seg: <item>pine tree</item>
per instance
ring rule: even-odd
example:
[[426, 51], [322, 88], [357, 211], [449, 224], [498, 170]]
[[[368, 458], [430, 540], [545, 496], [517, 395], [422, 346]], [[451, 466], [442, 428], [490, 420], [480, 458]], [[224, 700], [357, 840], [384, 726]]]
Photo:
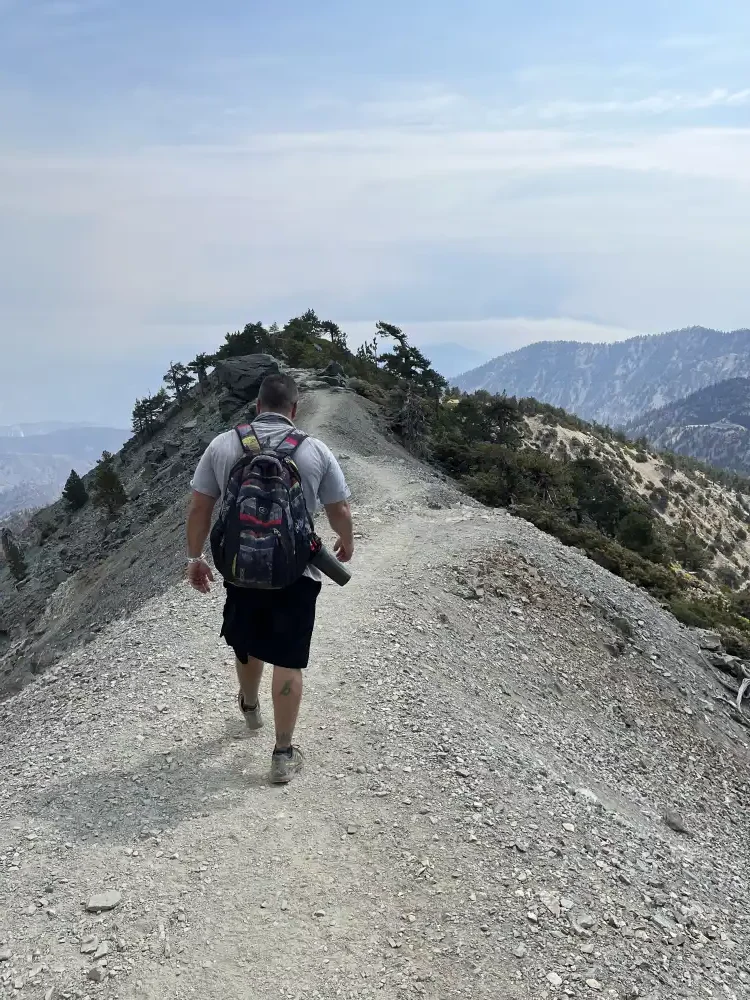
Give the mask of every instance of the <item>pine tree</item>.
[[88, 494], [82, 479], [75, 470], [72, 470], [65, 485], [62, 495], [63, 499], [71, 510], [75, 510], [79, 509], [85, 505], [88, 499]]
[[298, 341], [305, 341], [321, 335], [323, 331], [321, 322], [314, 310], [309, 309], [299, 317], [294, 317], [287, 322], [284, 328], [284, 334]]
[[0, 543], [10, 572], [12, 576], [16, 581], [20, 581], [26, 578], [28, 572], [21, 548], [10, 529], [4, 527], [0, 533]]
[[232, 357], [247, 355], [257, 353], [263, 353], [269, 350], [272, 343], [268, 332], [260, 322], [246, 324], [243, 330], [226, 334], [225, 341], [213, 357], [212, 362]]
[[145, 411], [145, 400], [141, 399], [136, 399], [132, 413], [132, 429], [135, 434], [141, 433], [146, 428]]
[[105, 451], [95, 469], [92, 493], [92, 500], [95, 505], [104, 507], [109, 519], [114, 518], [127, 501], [127, 497], [121, 480], [114, 467], [114, 458], [112, 454]]
[[392, 339], [396, 343], [391, 351], [379, 356], [378, 361], [386, 371], [412, 384], [421, 394], [438, 399], [447, 385], [447, 381], [430, 366], [430, 362], [416, 347], [409, 345], [406, 336], [400, 328], [384, 322], [377, 322], [376, 327], [378, 336]]
[[147, 423], [149, 427], [170, 407], [171, 401], [166, 389], [161, 388], [158, 392], [145, 398]]
[[186, 366], [180, 363], [171, 362], [168, 371], [164, 376], [163, 380], [174, 392], [178, 403], [183, 403], [186, 391], [195, 381], [192, 375]]
[[196, 374], [202, 391], [206, 391], [209, 387], [207, 369], [215, 364], [213, 357], [205, 353], [199, 353], [191, 363], [187, 365], [188, 370]]
[[339, 348], [343, 351], [347, 351], [347, 339], [346, 335], [337, 324], [327, 319], [320, 324], [321, 331], [329, 336], [333, 345]]
[[357, 359], [373, 369], [377, 368], [378, 354], [378, 341], [376, 335], [371, 341], [367, 341], [358, 347], [356, 354]]
[[166, 391], [163, 387], [155, 394], [136, 400], [132, 414], [133, 428], [135, 433], [152, 430], [157, 419], [168, 407], [171, 401]]

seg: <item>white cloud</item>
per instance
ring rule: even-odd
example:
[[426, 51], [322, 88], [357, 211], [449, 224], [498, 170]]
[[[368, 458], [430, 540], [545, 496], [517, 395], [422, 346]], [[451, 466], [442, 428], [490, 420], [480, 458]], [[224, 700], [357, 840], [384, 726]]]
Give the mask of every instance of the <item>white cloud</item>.
[[[534, 254], [585, 254], [607, 252], [684, 254], [686, 246], [699, 255], [709, 245], [721, 255], [743, 253], [750, 195], [750, 130], [681, 130], [611, 139], [551, 130], [413, 135], [388, 130], [253, 136], [244, 147], [206, 149], [185, 147], [152, 149], [122, 157], [47, 158], [7, 156], [0, 159], [0, 210], [5, 231], [16, 235], [7, 245], [6, 275], [44, 271], [66, 277], [69, 299], [139, 309], [192, 298], [229, 304], [282, 295], [292, 288], [309, 295], [340, 288], [345, 293], [394, 283], [405, 287], [415, 274], [408, 260], [412, 247], [464, 245], [474, 250]], [[646, 188], [626, 179], [647, 175]], [[588, 171], [587, 179], [575, 183], [576, 171]]]
[[537, 109], [536, 113], [541, 119], [580, 118], [595, 115], [612, 115], [651, 116], [671, 113], [722, 108], [735, 108], [750, 104], [750, 87], [732, 91], [722, 88], [716, 88], [702, 94], [686, 94], [665, 92], [630, 100], [584, 101], [557, 101], [549, 103]]
[[[6, 152], [0, 158], [0, 329], [78, 357], [135, 359], [213, 347], [227, 330], [253, 318], [282, 320], [311, 304], [335, 318], [374, 314], [380, 302], [406, 304], [402, 314], [390, 304], [382, 309], [387, 319], [436, 314], [435, 297], [444, 315], [498, 315], [492, 301], [514, 291], [502, 259], [519, 262], [529, 289], [539, 284], [539, 302], [527, 290], [523, 304], [507, 306], [522, 317], [450, 323], [403, 323], [418, 342], [457, 341], [495, 353], [539, 338], [616, 339], [638, 330], [656, 330], [697, 323], [725, 327], [746, 325], [747, 232], [750, 228], [750, 129], [683, 129], [605, 136], [557, 129], [419, 132], [393, 128], [253, 135], [238, 144], [141, 148], [125, 155], [44, 156]], [[472, 286], [469, 266], [453, 281], [439, 255], [497, 261], [496, 275]]]

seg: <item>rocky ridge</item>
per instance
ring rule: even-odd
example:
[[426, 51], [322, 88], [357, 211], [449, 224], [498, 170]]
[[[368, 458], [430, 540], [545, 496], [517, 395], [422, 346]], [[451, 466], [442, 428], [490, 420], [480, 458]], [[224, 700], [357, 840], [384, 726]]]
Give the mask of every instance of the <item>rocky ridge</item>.
[[542, 998], [606, 996], [618, 1000], [749, 996], [747, 886], [741, 861], [748, 848], [748, 727], [710, 657], [722, 657], [716, 638], [687, 631], [643, 593], [508, 513], [476, 505], [383, 437], [363, 400], [328, 384], [305, 394], [300, 423], [339, 452], [352, 486], [359, 545], [349, 587], [325, 586], [299, 733], [308, 758], [304, 776], [284, 791], [266, 786], [269, 738], [247, 739], [235, 713], [232, 668], [217, 634], [221, 588], [205, 600], [177, 583], [103, 629], [0, 707], [3, 824], [0, 829], [0, 996], [234, 998], [283, 996], [301, 998]]

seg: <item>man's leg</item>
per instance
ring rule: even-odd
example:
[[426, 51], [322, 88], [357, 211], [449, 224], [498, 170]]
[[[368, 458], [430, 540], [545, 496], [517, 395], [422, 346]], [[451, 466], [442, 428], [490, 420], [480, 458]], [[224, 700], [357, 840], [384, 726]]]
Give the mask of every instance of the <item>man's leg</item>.
[[235, 666], [243, 702], [246, 709], [251, 709], [256, 707], [258, 703], [260, 686], [264, 667], [264, 662], [253, 657], [248, 657], [245, 664], [236, 656]]
[[303, 687], [302, 670], [274, 666], [272, 690], [276, 736], [276, 751], [288, 751], [291, 746], [300, 706]]

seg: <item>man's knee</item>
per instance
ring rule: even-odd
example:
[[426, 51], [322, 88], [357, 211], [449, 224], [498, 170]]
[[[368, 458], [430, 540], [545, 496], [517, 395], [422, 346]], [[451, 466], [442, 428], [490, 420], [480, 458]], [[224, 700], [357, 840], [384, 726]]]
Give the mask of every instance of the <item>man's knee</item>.
[[299, 690], [302, 688], [303, 676], [303, 670], [300, 668], [289, 668], [276, 665], [274, 668], [274, 678], [273, 685], [276, 690], [283, 694], [290, 694], [295, 690]]
[[264, 661], [260, 660], [245, 653], [235, 652], [236, 663], [240, 666], [245, 667], [249, 666], [258, 669], [264, 666]]

